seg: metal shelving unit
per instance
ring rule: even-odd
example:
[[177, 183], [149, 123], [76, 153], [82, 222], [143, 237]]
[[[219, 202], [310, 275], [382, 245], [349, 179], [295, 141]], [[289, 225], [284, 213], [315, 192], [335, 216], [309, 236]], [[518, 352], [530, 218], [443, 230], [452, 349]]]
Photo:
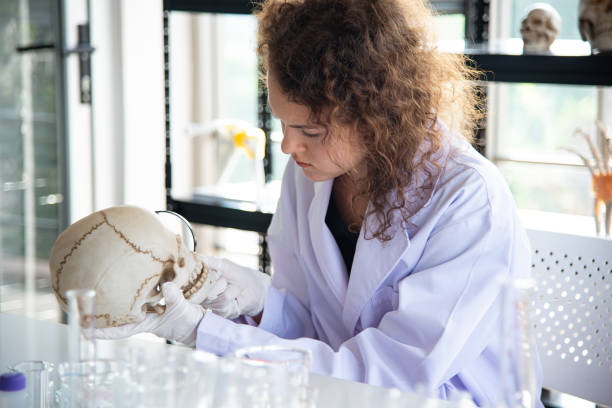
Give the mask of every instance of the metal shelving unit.
[[252, 203], [240, 203], [232, 200], [216, 199], [213, 200], [195, 199], [182, 200], [172, 199], [168, 203], [172, 210], [184, 216], [191, 222], [199, 224], [221, 227], [225, 227], [256, 232], [265, 234], [272, 218], [272, 213], [257, 211]]
[[551, 83], [557, 84], [590, 85], [608, 86], [612, 85], [612, 54], [590, 55], [517, 55], [494, 53], [483, 51], [466, 49], [465, 54], [474, 62], [474, 66], [484, 72], [487, 81], [510, 82]]
[[[164, 31], [165, 91], [166, 161], [165, 166], [166, 172], [165, 181], [167, 204], [168, 209], [178, 212], [191, 222], [220, 227], [241, 229], [260, 233], [262, 246], [266, 247], [265, 234], [272, 217], [272, 213], [257, 211], [248, 203], [239, 203], [229, 200], [206, 201], [194, 198], [178, 198], [172, 196], [172, 187], [171, 176], [172, 172], [171, 155], [170, 91], [169, 84], [170, 73], [169, 66], [169, 13], [175, 11], [189, 12], [220, 13], [249, 14], [253, 12], [256, 2], [252, 0], [163, 0], [164, 18]], [[439, 13], [455, 13], [464, 12], [467, 17], [466, 27], [474, 27], [466, 33], [472, 41], [483, 41], [483, 35], [486, 31], [486, 19], [482, 17], [488, 13], [488, 0], [468, 0], [464, 1], [450, 0], [432, 0], [432, 4], [437, 8]], [[270, 114], [265, 105], [266, 99], [265, 91], [260, 89], [259, 127], [268, 135]], [[265, 165], [267, 176], [271, 173], [269, 161]], [[262, 265], [262, 269], [267, 267], [264, 261], [264, 251], [262, 247]], [[266, 157], [270, 157], [269, 150], [270, 143], [266, 143]]]
[[[199, 198], [178, 198], [172, 196], [172, 171], [171, 154], [170, 91], [169, 30], [169, 13], [174, 11], [212, 13], [251, 14], [256, 3], [251, 0], [163, 0], [164, 54], [165, 104], [165, 130], [166, 142], [165, 183], [167, 208], [182, 215], [191, 222], [211, 226], [237, 229], [256, 232], [260, 234], [260, 269], [265, 272], [269, 272], [269, 257], [267, 253], [267, 243], [265, 234], [272, 218], [272, 213], [257, 211], [252, 203], [221, 199], [207, 200]], [[268, 137], [270, 133], [270, 114], [265, 104], [267, 97], [263, 89], [259, 87], [259, 100], [258, 125]], [[270, 156], [270, 141], [266, 140], [266, 157], [263, 162], [267, 180], [272, 171]]]
[[[219, 227], [233, 228], [251, 231], [260, 233], [261, 252], [260, 265], [263, 270], [267, 270], [267, 263], [265, 233], [272, 217], [272, 213], [257, 211], [251, 203], [239, 203], [229, 200], [206, 201], [194, 198], [178, 198], [172, 196], [171, 173], [170, 103], [169, 36], [168, 18], [171, 11], [251, 14], [256, 4], [251, 0], [163, 0], [164, 16], [165, 71], [166, 157], [166, 193], [168, 209], [178, 212], [191, 222]], [[491, 52], [485, 47], [475, 47], [463, 51], [471, 60], [475, 67], [482, 71], [486, 81], [600, 85], [612, 85], [612, 55], [522, 55]], [[473, 43], [487, 42], [488, 0], [465, 0], [463, 4], [463, 12], [466, 16], [466, 38]], [[268, 136], [269, 130], [270, 115], [265, 105], [265, 90], [260, 89], [259, 125]], [[440, 8], [440, 12], [459, 12], [455, 1], [434, 1], [433, 5]], [[484, 128], [477, 136], [477, 148], [484, 149]], [[272, 173], [267, 162], [266, 174]], [[486, 93], [486, 88], [482, 87], [481, 91]], [[270, 158], [268, 149], [265, 155]]]
[[219, 13], [250, 14], [253, 10], [255, 3], [253, 0], [164, 0], [163, 5], [165, 11], [181, 11], [196, 12]]

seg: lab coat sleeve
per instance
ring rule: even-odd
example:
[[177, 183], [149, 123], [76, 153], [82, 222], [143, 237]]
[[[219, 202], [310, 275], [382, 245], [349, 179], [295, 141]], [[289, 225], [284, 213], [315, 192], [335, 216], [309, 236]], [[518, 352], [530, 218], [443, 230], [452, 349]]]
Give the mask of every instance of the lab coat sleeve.
[[[407, 391], [422, 383], [437, 388], [442, 398], [448, 389], [465, 386], [484, 400], [498, 389], [487, 389], [487, 376], [491, 376], [490, 387], [496, 387], [497, 376], [496, 363], [475, 366], [474, 361], [498, 336], [501, 282], [518, 268], [528, 267], [528, 253], [509, 193], [491, 197], [483, 184], [480, 189], [469, 194], [460, 195], [436, 222], [422, 254], [413, 271], [391, 288], [381, 288], [397, 292], [398, 306], [383, 315], [377, 327], [368, 327], [346, 341], [336, 351], [322, 341], [310, 338], [284, 339], [261, 328], [239, 325], [209, 313], [203, 318], [198, 331], [197, 346], [221, 354], [227, 353], [244, 346], [274, 344], [308, 348], [313, 353], [312, 372], [378, 385], [394, 386]], [[274, 291], [271, 296], [284, 296], [282, 301], [292, 305], [291, 294]], [[460, 370], [464, 384], [453, 384], [449, 382]], [[396, 268], [406, 267], [400, 263]]]

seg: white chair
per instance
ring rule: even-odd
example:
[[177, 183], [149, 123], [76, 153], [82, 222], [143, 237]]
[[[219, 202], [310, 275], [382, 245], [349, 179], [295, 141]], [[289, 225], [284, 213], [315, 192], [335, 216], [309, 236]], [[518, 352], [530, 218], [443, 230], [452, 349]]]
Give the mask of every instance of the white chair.
[[612, 406], [612, 240], [533, 230], [528, 230], [532, 253], [532, 269], [536, 284], [536, 290], [534, 332], [543, 368], [543, 387], [589, 400], [601, 404]]

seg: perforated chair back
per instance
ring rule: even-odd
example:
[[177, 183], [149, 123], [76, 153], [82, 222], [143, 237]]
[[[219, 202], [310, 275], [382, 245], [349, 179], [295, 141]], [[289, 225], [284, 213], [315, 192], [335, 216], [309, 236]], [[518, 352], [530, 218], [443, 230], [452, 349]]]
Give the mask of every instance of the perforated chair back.
[[612, 406], [612, 252], [612, 241], [598, 238], [592, 238], [544, 231], [528, 230], [532, 253], [532, 270], [536, 283], [534, 331], [543, 368], [543, 387], [570, 394], [595, 402]]

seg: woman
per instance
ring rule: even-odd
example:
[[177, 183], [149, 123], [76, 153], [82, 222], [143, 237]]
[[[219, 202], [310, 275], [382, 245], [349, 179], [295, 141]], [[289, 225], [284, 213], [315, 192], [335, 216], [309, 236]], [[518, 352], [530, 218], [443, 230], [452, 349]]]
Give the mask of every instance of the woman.
[[469, 81], [472, 76], [460, 57], [438, 52], [431, 33], [432, 19], [428, 8], [418, 0], [267, 0], [259, 12], [258, 51], [264, 64], [272, 113], [281, 121], [283, 133], [282, 151], [292, 156], [283, 178], [281, 196], [268, 233], [273, 278], [222, 259], [204, 257], [208, 266], [222, 273], [226, 287], [219, 296], [202, 304], [214, 314], [186, 303], [176, 285], [164, 284], [168, 312], [135, 327], [114, 329], [114, 337], [145, 329], [222, 355], [249, 345], [278, 344], [305, 347], [313, 352], [313, 372], [410, 391], [423, 385], [445, 399], [457, 391], [468, 391], [477, 405], [493, 405], [499, 391], [499, 327], [501, 283], [529, 270], [529, 251], [525, 234], [518, 221], [512, 196], [498, 170], [468, 144], [478, 115], [476, 99]]

